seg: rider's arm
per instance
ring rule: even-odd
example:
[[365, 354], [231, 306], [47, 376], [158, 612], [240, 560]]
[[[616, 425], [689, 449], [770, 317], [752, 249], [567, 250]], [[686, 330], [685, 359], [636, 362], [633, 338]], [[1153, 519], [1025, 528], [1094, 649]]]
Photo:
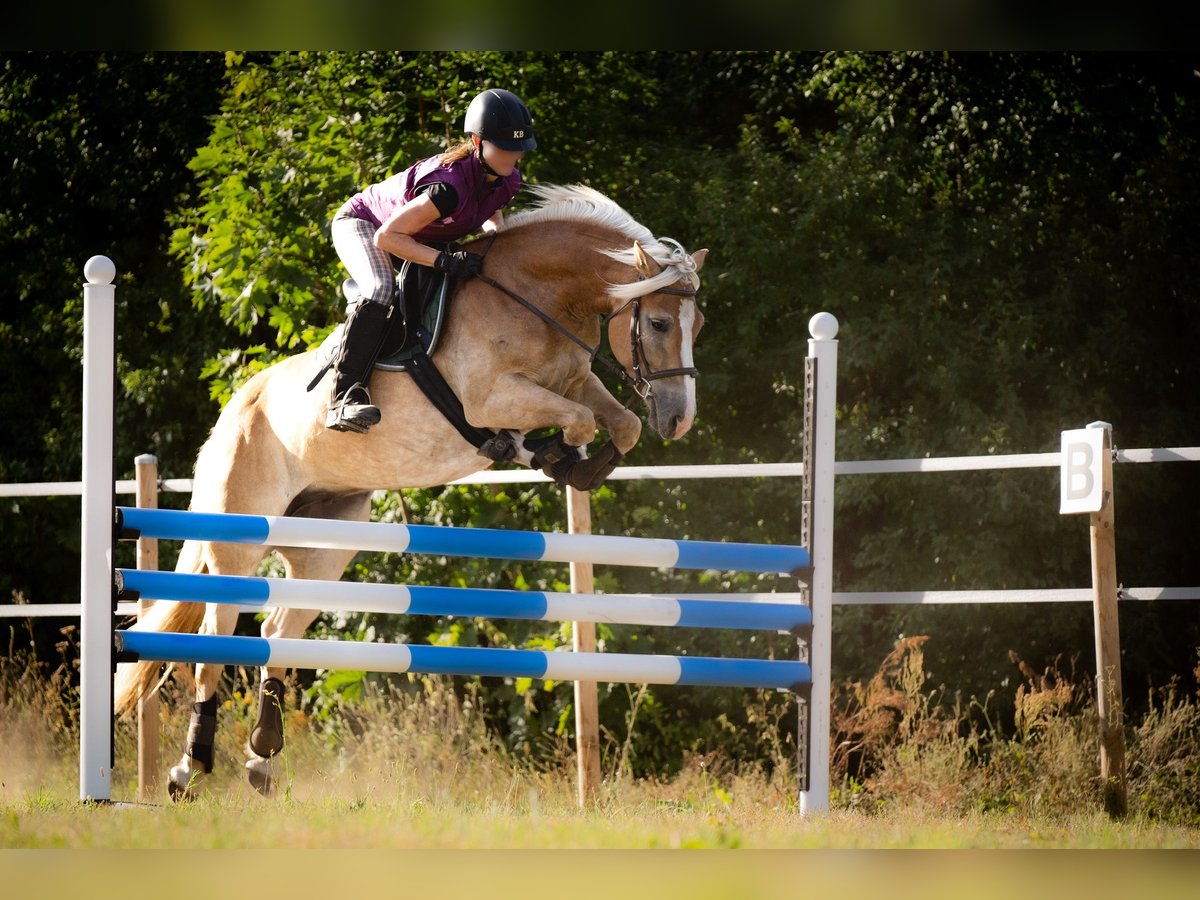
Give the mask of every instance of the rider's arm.
[[415, 240], [412, 236], [443, 216], [428, 194], [420, 194], [397, 210], [376, 232], [373, 239], [375, 246], [395, 256], [426, 266], [432, 266], [438, 255], [438, 251]]

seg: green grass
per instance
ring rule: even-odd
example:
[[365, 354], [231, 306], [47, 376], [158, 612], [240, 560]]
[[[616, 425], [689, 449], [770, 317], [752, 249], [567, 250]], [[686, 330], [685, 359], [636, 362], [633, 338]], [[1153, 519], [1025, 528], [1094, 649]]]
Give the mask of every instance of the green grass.
[[1096, 811], [1048, 819], [1001, 813], [981, 813], [950, 817], [904, 810], [877, 816], [837, 809], [827, 816], [804, 819], [789, 809], [755, 809], [753, 802], [721, 810], [669, 807], [654, 802], [603, 802], [586, 812], [555, 798], [540, 799], [532, 789], [519, 799], [503, 796], [481, 797], [478, 803], [439, 806], [386, 799], [265, 799], [236, 792], [183, 805], [85, 805], [68, 795], [43, 794], [0, 803], [0, 845], [5, 848], [258, 849], [272, 848], [415, 849], [516, 849], [527, 848], [606, 849], [729, 848], [752, 849], [861, 849], [1200, 848], [1200, 834], [1194, 829], [1133, 820], [1117, 823]]

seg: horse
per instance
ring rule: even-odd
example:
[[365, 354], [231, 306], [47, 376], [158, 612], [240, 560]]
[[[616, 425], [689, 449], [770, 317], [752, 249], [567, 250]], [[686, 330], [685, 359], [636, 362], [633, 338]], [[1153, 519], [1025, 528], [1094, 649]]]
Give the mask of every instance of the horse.
[[[695, 296], [707, 249], [690, 254], [670, 238], [657, 238], [610, 198], [580, 184], [532, 186], [533, 204], [507, 218], [498, 230], [463, 246], [486, 255], [482, 276], [454, 286], [433, 361], [460, 400], [467, 424], [512, 438], [514, 463], [542, 467], [546, 460], [525, 445], [526, 434], [561, 428], [560, 447], [568, 456], [545, 470], [560, 472], [564, 462], [585, 470], [586, 487], [594, 487], [639, 440], [641, 418], [617, 400], [592, 369], [605, 324], [615, 366], [647, 404], [647, 420], [665, 440], [678, 440], [690, 431], [696, 412], [694, 343], [704, 321]], [[252, 377], [228, 401], [197, 457], [190, 510], [368, 521], [373, 491], [443, 485], [493, 465], [429, 402], [406, 371], [375, 371], [370, 388], [383, 419], [366, 434], [325, 429], [332, 374], [308, 391], [319, 365], [316, 349], [282, 359]], [[338, 580], [356, 553], [350, 550], [279, 548], [187, 540], [180, 551], [176, 572], [251, 575], [272, 548], [282, 561], [286, 578]], [[173, 800], [197, 797], [212, 768], [220, 665], [197, 663], [189, 738], [179, 764], [170, 769], [167, 787]], [[283, 748], [284, 668], [261, 669], [257, 721], [248, 742], [246, 768], [250, 783], [264, 796], [272, 790], [272, 761]], [[227, 635], [233, 633], [239, 612], [233, 605], [159, 600], [133, 629]], [[126, 714], [159, 683], [159, 662], [120, 664], [113, 691], [116, 712]], [[262, 637], [300, 637], [319, 615], [318, 610], [272, 609], [261, 624]], [[587, 454], [599, 431], [607, 432], [608, 442]]]

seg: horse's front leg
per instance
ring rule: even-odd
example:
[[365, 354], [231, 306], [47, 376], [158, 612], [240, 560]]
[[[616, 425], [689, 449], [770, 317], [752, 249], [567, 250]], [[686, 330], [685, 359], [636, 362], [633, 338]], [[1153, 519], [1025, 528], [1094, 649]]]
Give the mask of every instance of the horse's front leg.
[[[561, 396], [520, 375], [513, 374], [497, 379], [489, 392], [464, 397], [464, 410], [470, 423], [479, 427], [527, 432], [535, 429], [558, 426], [562, 431], [562, 443], [556, 442], [540, 447], [530, 460], [524, 458], [519, 461], [541, 468], [557, 482], [583, 490], [591, 490], [599, 486], [624, 455], [622, 448], [631, 449], [640, 433], [640, 422], [635, 415], [624, 410], [607, 392], [595, 376], [589, 373], [586, 382], [569, 397]], [[595, 404], [615, 443], [604, 444], [592, 457], [582, 457], [583, 448], [594, 439], [599, 421], [590, 403]]]
[[609, 433], [611, 441], [622, 455], [631, 451], [638, 441], [642, 427], [641, 419], [613, 397], [598, 377], [590, 372], [576, 399], [591, 410], [598, 425]]
[[476, 390], [465, 391], [462, 397], [465, 417], [472, 426], [500, 431], [507, 430], [526, 432], [543, 428], [559, 427], [562, 431], [564, 440], [572, 446], [584, 446], [594, 439], [597, 426], [595, 415], [587, 406], [546, 389], [523, 375], [512, 373], [491, 381]]
[[[170, 770], [167, 787], [172, 800], [193, 800], [202, 792], [204, 778], [213, 771], [217, 713], [217, 689], [223, 666], [210, 663], [198, 663], [195, 668], [196, 693], [190, 720], [185, 751], [179, 763]], [[234, 607], [222, 604], [208, 604], [199, 634], [228, 635], [233, 633], [239, 611]]]
[[[284, 747], [284, 713], [286, 694], [286, 668], [266, 666], [261, 671], [258, 704], [258, 715], [247, 742], [247, 759], [245, 766], [250, 784], [263, 796], [270, 794], [276, 777], [276, 759]], [[316, 610], [289, 609], [273, 609], [262, 623], [261, 633], [264, 638], [300, 638], [320, 613]]]
[[[247, 759], [245, 766], [250, 784], [261, 794], [269, 795], [276, 779], [278, 758], [284, 747], [285, 731], [284, 715], [286, 667], [266, 666], [261, 669], [257, 719], [247, 741]], [[338, 581], [357, 551], [304, 548], [279, 548], [276, 552], [282, 561], [288, 579]], [[307, 498], [303, 495], [289, 507], [288, 514], [306, 517], [364, 521], [369, 520], [372, 494], [368, 491], [346, 494], [315, 493]], [[261, 637], [266, 638], [301, 638], [321, 612], [313, 609], [277, 608], [270, 611], [261, 624]]]

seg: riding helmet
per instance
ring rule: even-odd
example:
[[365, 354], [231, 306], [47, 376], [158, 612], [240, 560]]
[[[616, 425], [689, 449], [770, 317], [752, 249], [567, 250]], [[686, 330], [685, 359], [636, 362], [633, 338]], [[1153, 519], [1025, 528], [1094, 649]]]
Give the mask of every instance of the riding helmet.
[[469, 105], [465, 118], [464, 132], [475, 134], [506, 151], [529, 151], [537, 147], [532, 116], [523, 101], [513, 93], [503, 89], [489, 89], [478, 94]]

